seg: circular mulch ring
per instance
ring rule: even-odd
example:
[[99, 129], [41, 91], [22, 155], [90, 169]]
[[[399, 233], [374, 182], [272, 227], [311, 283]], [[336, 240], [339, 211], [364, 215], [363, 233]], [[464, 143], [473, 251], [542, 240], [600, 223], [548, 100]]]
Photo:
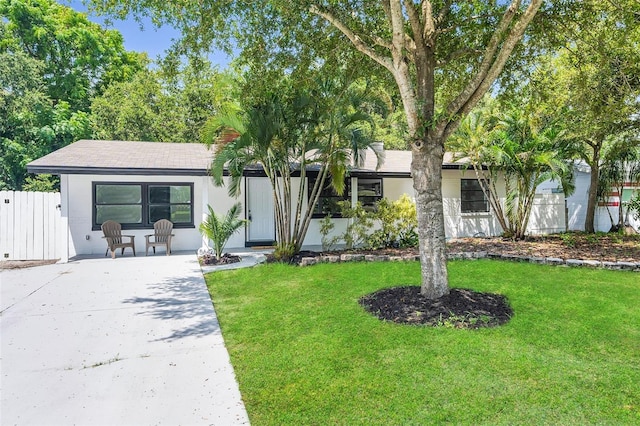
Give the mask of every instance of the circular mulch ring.
[[420, 286], [406, 286], [384, 289], [362, 297], [359, 302], [366, 310], [382, 320], [403, 324], [437, 326], [456, 328], [474, 329], [501, 325], [509, 321], [513, 313], [506, 297], [498, 294], [476, 292], [468, 289], [451, 289], [450, 294], [434, 300], [428, 299], [420, 294]]

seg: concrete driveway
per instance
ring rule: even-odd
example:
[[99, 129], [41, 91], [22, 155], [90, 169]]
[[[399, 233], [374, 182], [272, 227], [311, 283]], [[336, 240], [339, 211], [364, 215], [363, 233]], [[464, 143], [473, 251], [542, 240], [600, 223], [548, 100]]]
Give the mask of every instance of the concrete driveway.
[[223, 425], [248, 424], [248, 419], [209, 295], [195, 255], [178, 253], [170, 255], [106, 258], [83, 259], [61, 264], [1, 272], [1, 397], [0, 424], [39, 425], [69, 424], [140, 425], [162, 424], [179, 425], [205, 424]]

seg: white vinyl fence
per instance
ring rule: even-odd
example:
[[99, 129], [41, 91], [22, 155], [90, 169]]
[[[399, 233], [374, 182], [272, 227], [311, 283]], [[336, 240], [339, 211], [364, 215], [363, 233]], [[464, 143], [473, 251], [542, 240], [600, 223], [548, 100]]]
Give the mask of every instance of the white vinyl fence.
[[560, 193], [536, 193], [532, 210], [527, 229], [528, 234], [536, 235], [558, 233], [566, 231], [566, 224], [565, 201], [564, 194]]
[[0, 260], [39, 260], [60, 259], [61, 240], [65, 235], [66, 231], [62, 229], [62, 223], [60, 207], [60, 193], [0, 191]]

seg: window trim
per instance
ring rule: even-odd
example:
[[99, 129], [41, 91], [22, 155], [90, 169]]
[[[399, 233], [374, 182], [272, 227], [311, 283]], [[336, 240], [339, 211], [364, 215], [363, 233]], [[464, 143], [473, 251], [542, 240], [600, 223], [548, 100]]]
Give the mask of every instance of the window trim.
[[[312, 212], [312, 219], [322, 219], [328, 215], [333, 219], [342, 218], [341, 212], [331, 214], [323, 213], [315, 213], [315, 210], [321, 202], [322, 198], [330, 198], [337, 199], [340, 201], [347, 201], [352, 202], [351, 196], [352, 192], [352, 184], [350, 176], [345, 176], [345, 189], [342, 196], [337, 195], [331, 196], [322, 196], [322, 192], [318, 199], [318, 202], [314, 208], [314, 212]], [[308, 174], [307, 179], [307, 202], [309, 202], [313, 188], [317, 178], [317, 175], [309, 176]], [[324, 182], [325, 186], [330, 185], [330, 177], [327, 177]]]
[[[147, 182], [125, 181], [121, 182], [105, 181], [92, 181], [92, 230], [97, 231], [101, 230], [101, 224], [97, 224], [96, 187], [99, 185], [122, 186], [141, 186], [142, 195], [142, 199], [140, 204], [142, 208], [142, 224], [122, 224], [122, 229], [132, 230], [141, 229], [153, 229], [153, 223], [149, 223], [149, 186], [185, 186], [190, 188], [190, 221], [187, 223], [174, 223], [174, 228], [195, 228], [194, 219], [194, 208], [195, 204], [194, 197], [194, 182]], [[175, 203], [178, 204], [188, 204], [186, 203]]]
[[[384, 198], [384, 179], [380, 177], [372, 177], [362, 178], [358, 177], [356, 186], [357, 190], [356, 195], [356, 201], [361, 203], [364, 208], [372, 203], [365, 204], [361, 200], [361, 198], [365, 198], [374, 199], [373, 205], [375, 205]], [[360, 195], [360, 185], [361, 181], [379, 181], [380, 187], [380, 195]]]
[[[486, 195], [482, 189], [480, 182], [474, 178], [462, 178], [460, 181], [460, 210], [461, 214], [465, 215], [484, 214], [490, 213], [491, 209], [489, 201]], [[465, 202], [462, 195], [465, 190], [462, 184], [463, 181], [473, 181], [477, 183], [478, 189], [471, 191], [466, 189], [466, 192], [471, 192], [478, 193], [478, 192], [482, 194], [482, 200], [486, 206], [486, 210], [465, 210], [463, 206], [464, 206]], [[475, 203], [481, 200], [474, 200]]]

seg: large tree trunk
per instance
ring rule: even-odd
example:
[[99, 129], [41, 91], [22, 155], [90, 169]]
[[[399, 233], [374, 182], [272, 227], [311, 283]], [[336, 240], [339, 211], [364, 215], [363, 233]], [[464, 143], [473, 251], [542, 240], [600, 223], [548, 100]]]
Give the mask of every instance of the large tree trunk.
[[588, 199], [585, 223], [585, 231], [588, 233], [595, 233], [595, 213], [597, 206], [597, 199], [599, 175], [599, 169], [598, 165], [599, 161], [599, 157], [594, 156], [595, 162], [591, 164], [590, 185], [588, 195]]
[[424, 141], [413, 144], [413, 158], [411, 166], [416, 203], [420, 251], [422, 284], [421, 289], [421, 294], [430, 299], [435, 299], [449, 293], [447, 268], [446, 263], [446, 246], [442, 191], [442, 164], [444, 152], [444, 142], [443, 138], [435, 138], [429, 131]]

